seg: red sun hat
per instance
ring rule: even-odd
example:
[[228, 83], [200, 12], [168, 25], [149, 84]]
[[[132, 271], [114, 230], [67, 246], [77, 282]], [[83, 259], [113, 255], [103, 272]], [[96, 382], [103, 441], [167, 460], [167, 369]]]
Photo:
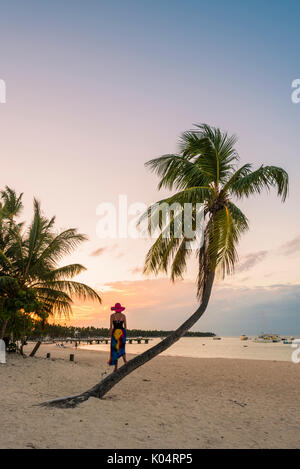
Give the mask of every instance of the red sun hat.
[[121, 306], [121, 304], [120, 303], [116, 303], [115, 306], [110, 307], [112, 308], [110, 309], [117, 312], [121, 312], [125, 310], [125, 307]]

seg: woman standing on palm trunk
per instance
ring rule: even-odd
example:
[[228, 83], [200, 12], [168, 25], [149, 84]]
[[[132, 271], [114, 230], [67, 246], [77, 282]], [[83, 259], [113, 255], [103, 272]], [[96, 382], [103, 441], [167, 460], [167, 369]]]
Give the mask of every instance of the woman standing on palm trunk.
[[126, 328], [127, 330], [126, 316], [122, 312], [126, 309], [120, 303], [116, 303], [115, 306], [111, 306], [111, 310], [116, 312], [111, 314], [110, 321], [110, 331], [111, 339], [110, 354], [110, 358], [108, 362], [109, 365], [115, 365], [114, 371], [116, 372], [118, 368], [118, 358], [123, 357], [124, 363], [127, 364], [125, 348], [126, 342]]

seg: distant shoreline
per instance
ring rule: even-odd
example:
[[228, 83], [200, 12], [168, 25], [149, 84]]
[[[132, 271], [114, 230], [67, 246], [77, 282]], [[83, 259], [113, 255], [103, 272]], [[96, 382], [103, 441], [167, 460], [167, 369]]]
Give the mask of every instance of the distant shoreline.
[[[106, 328], [99, 328], [92, 326], [85, 327], [63, 326], [56, 324], [47, 324], [42, 337], [49, 339], [55, 339], [76, 338], [81, 339], [103, 337], [110, 338], [110, 329]], [[127, 337], [150, 337], [157, 338], [166, 337], [174, 332], [174, 330], [159, 330], [155, 329], [151, 330], [135, 329], [127, 329]], [[214, 337], [217, 335], [212, 332], [200, 332], [188, 331], [183, 337]], [[28, 336], [28, 340], [35, 340], [40, 338], [37, 334]]]

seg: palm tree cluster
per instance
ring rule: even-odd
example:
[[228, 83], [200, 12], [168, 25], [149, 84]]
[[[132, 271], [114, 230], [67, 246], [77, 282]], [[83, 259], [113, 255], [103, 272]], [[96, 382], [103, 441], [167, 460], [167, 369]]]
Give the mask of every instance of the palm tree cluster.
[[48, 219], [42, 213], [39, 202], [34, 198], [34, 212], [32, 221], [27, 228], [24, 222], [15, 221], [22, 211], [22, 193], [18, 196], [13, 189], [6, 187], [0, 194], [1, 198], [0, 209], [0, 339], [4, 336], [6, 331], [15, 321], [18, 315], [39, 319], [44, 325], [48, 318], [55, 315], [69, 317], [73, 298], [90, 299], [95, 300], [101, 303], [101, 299], [97, 292], [85, 284], [72, 280], [76, 276], [86, 269], [80, 264], [59, 265], [64, 256], [69, 254], [81, 243], [87, 239], [85, 235], [72, 228], [59, 232], [54, 229], [55, 217]]

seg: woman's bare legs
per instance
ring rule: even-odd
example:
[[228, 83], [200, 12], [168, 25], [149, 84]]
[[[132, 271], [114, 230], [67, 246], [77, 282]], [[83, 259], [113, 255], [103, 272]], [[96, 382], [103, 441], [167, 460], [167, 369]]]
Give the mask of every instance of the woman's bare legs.
[[[125, 353], [122, 357], [124, 361], [124, 364], [127, 364], [126, 354]], [[117, 361], [115, 365], [114, 371], [115, 373], [118, 369], [118, 363]], [[108, 363], [109, 365], [109, 362]]]

